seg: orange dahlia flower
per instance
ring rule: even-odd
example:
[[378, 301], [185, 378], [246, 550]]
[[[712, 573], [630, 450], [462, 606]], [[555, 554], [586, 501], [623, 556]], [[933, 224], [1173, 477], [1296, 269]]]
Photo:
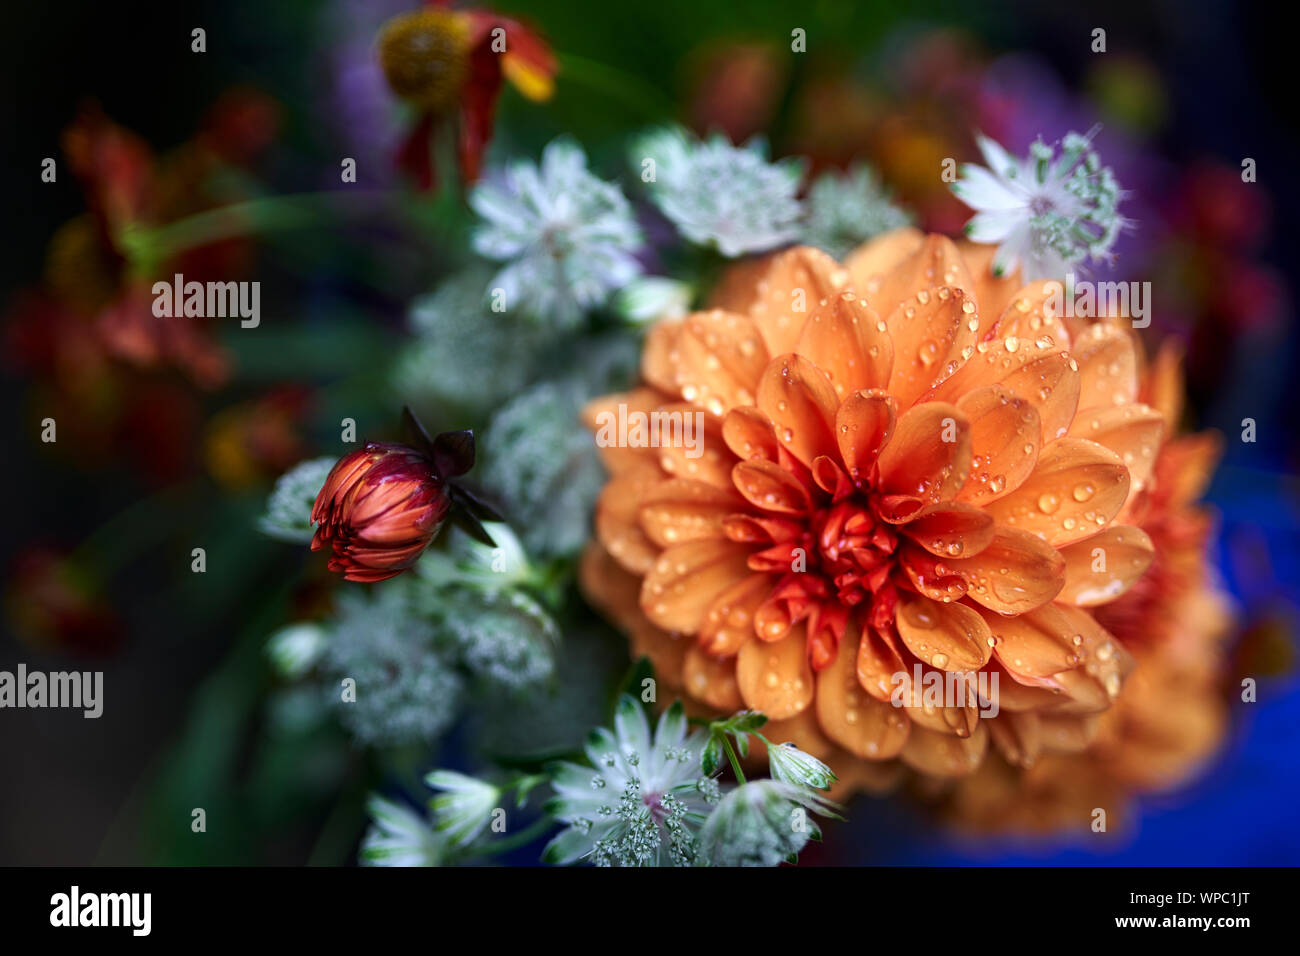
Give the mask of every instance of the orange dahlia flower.
[[[662, 680], [708, 710], [754, 707], [778, 723], [777, 733], [828, 760], [850, 786], [885, 783], [884, 762], [895, 757], [927, 775], [960, 776], [979, 766], [991, 738], [1006, 754], [1084, 746], [1118, 694], [1133, 660], [1090, 610], [1118, 598], [1145, 571], [1154, 550], [1147, 534], [1115, 519], [1149, 480], [1164, 424], [1159, 412], [1138, 402], [1135, 352], [1130, 334], [1110, 325], [1072, 336], [1054, 310], [1059, 284], [996, 279], [989, 269], [990, 250], [907, 229], [885, 235], [854, 252], [842, 265], [811, 248], [796, 248], [733, 269], [720, 283], [708, 310], [653, 326], [643, 351], [643, 387], [596, 401], [585, 412], [593, 430], [612, 415], [646, 415], [653, 447], [603, 447], [612, 478], [601, 495], [581, 578], [590, 600], [630, 633], [634, 653], [650, 655]], [[697, 448], [672, 438], [671, 413], [702, 413], [704, 434]], [[959, 702], [922, 693], [932, 675], [966, 691]]]
[[[1099, 718], [1096, 738], [1082, 753], [1054, 755], [1043, 761], [990, 761], [943, 796], [943, 816], [959, 826], [987, 831], [1041, 832], [1088, 827], [1096, 807], [1122, 819], [1134, 794], [1171, 789], [1190, 780], [1219, 747], [1226, 735], [1227, 709], [1224, 693], [1225, 642], [1233, 624], [1230, 608], [1206, 558], [1212, 517], [1198, 501], [1212, 474], [1219, 452], [1219, 436], [1209, 432], [1172, 439], [1160, 447], [1149, 486], [1131, 501], [1122, 517], [1141, 527], [1155, 544], [1155, 556], [1147, 573], [1117, 600], [1096, 609], [1096, 619], [1130, 649], [1137, 664], [1114, 706]], [[1142, 397], [1162, 412], [1169, 434], [1175, 433], [1182, 414], [1182, 382], [1177, 353], [1166, 346], [1143, 376]]]

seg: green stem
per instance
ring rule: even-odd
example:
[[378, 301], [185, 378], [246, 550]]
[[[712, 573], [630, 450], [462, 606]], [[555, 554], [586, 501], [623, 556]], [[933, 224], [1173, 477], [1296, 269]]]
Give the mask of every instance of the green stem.
[[494, 842], [476, 851], [472, 857], [487, 858], [505, 853], [530, 843], [548, 830], [554, 825], [554, 821], [548, 816], [543, 816], [527, 827], [513, 835]]
[[740, 766], [739, 761], [728, 736], [724, 734], [722, 739], [724, 748], [727, 754], [730, 763], [739, 783], [743, 785], [746, 783], [746, 778]]
[[292, 195], [262, 197], [205, 211], [157, 227], [129, 226], [122, 236], [123, 243], [135, 259], [146, 261], [160, 261], [188, 249], [255, 233], [308, 228], [331, 219], [342, 207], [347, 211], [367, 213], [398, 195], [389, 191], [358, 191], [341, 189]]

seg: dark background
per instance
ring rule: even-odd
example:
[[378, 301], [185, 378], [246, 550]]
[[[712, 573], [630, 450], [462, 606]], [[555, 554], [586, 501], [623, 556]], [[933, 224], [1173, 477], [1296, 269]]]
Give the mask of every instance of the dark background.
[[[1294, 186], [1297, 143], [1293, 35], [1275, 4], [1105, 2], [1081, 4], [908, 3], [865, 10], [850, 3], [579, 3], [504, 4], [543, 24], [556, 48], [620, 66], [672, 100], [681, 88], [680, 62], [704, 37], [727, 34], [787, 36], [792, 25], [806, 27], [810, 39], [869, 49], [900, 24], [965, 26], [994, 49], [1034, 50], [1070, 82], [1080, 76], [1089, 55], [1086, 38], [1094, 26], [1106, 27], [1112, 50], [1137, 49], [1158, 69], [1171, 109], [1163, 146], [1176, 162], [1210, 155], [1235, 165], [1244, 154], [1258, 159], [1260, 184], [1270, 193], [1275, 227], [1261, 257], [1288, 271], [1297, 257], [1300, 192]], [[105, 669], [105, 716], [94, 722], [67, 711], [0, 711], [0, 864], [141, 862], [136, 830], [144, 796], [195, 709], [240, 720], [234, 699], [259, 687], [215, 685], [209, 679], [236, 649], [234, 636], [250, 623], [238, 596], [249, 582], [271, 592], [299, 573], [301, 556], [252, 536], [235, 538], [240, 576], [199, 594], [179, 581], [174, 568], [188, 560], [187, 528], [200, 522], [203, 493], [180, 491], [111, 583], [111, 596], [129, 624], [127, 638], [117, 654], [96, 664], [33, 649], [7, 632], [0, 639], [0, 668], [24, 660], [31, 669]], [[191, 3], [66, 2], [9, 5], [0, 39], [3, 86], [4, 255], [0, 259], [0, 293], [5, 301], [40, 275], [46, 242], [57, 226], [82, 208], [82, 195], [65, 172], [53, 186], [39, 182], [40, 159], [58, 154], [58, 136], [87, 97], [159, 148], [191, 135], [199, 114], [228, 86], [251, 82], [286, 104], [284, 129], [269, 171], [275, 188], [288, 192], [309, 188], [313, 160], [337, 164], [309, 105], [322, 87], [321, 63], [313, 54], [323, 5], [300, 1]], [[1295, 862], [1300, 851], [1293, 810], [1300, 793], [1295, 760], [1300, 711], [1294, 691], [1262, 705], [1196, 798], [1164, 811], [1157, 800], [1139, 842], [1117, 859], [1128, 862]], [[1212, 493], [1227, 526], [1256, 529], [1274, 543], [1277, 579], [1296, 581], [1294, 377], [1296, 342], [1293, 321], [1279, 335], [1234, 352], [1218, 389], [1194, 395], [1198, 420], [1233, 435], [1243, 414], [1259, 420], [1261, 440], [1245, 460], [1234, 447]], [[4, 446], [0, 569], [33, 539], [72, 546], [145, 492], [127, 468], [86, 473], [43, 454], [24, 380], [8, 374], [0, 382]], [[918, 837], [916, 821], [882, 803], [865, 853], [878, 861], [936, 862], [983, 857]], [[430, 274], [416, 266], [368, 306], [376, 322], [397, 325], [401, 304]], [[567, 106], [561, 95], [547, 121], [583, 137], [611, 120], [598, 109]], [[282, 846], [260, 847], [260, 860], [301, 863], [308, 853], [300, 835], [287, 834]], [[294, 311], [294, 297], [319, 292], [311, 283], [289, 287], [271, 307]], [[208, 53], [190, 54], [190, 29], [208, 30]], [[257, 513], [245, 502], [229, 506], [232, 523]], [[1066, 850], [1060, 860], [1091, 862], [1092, 854]], [[1248, 596], [1251, 582], [1229, 581]]]

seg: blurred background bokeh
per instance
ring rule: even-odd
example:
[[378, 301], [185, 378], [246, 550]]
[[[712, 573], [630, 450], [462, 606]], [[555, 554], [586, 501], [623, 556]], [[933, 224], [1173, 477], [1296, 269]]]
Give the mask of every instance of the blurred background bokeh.
[[[258, 534], [256, 524], [275, 476], [302, 459], [338, 453], [338, 421], [352, 415], [362, 436], [391, 431], [391, 406], [373, 400], [405, 329], [408, 304], [454, 268], [460, 205], [396, 192], [392, 158], [405, 126], [374, 65], [372, 38], [382, 21], [412, 4], [385, 0], [109, 4], [72, 1], [10, 9], [3, 38], [4, 110], [3, 402], [5, 423], [4, 621], [0, 666], [105, 671], [105, 715], [10, 710], [0, 714], [0, 863], [336, 863], [350, 861], [361, 829], [366, 767], [327, 727], [301, 734], [267, 667], [262, 645], [273, 629], [330, 599], [322, 559]], [[1226, 454], [1208, 496], [1221, 521], [1215, 558], [1239, 614], [1225, 698], [1246, 674], [1261, 680], [1258, 703], [1233, 705], [1230, 743], [1192, 784], [1145, 800], [1118, 841], [958, 841], [900, 802], [863, 797], [803, 862], [1295, 863], [1300, 857], [1300, 692], [1293, 663], [1300, 567], [1300, 431], [1293, 422], [1297, 334], [1293, 291], [1300, 203], [1290, 164], [1300, 149], [1287, 34], [1263, 4], [878, 2], [602, 3], [540, 0], [498, 5], [539, 27], [560, 58], [556, 95], [541, 108], [507, 90], [488, 157], [537, 154], [558, 132], [572, 133], [598, 167], [622, 169], [629, 136], [668, 119], [742, 140], [762, 133], [776, 155], [807, 155], [815, 171], [865, 159], [926, 228], [955, 232], [969, 215], [935, 174], [943, 158], [976, 159], [972, 131], [981, 130], [1013, 149], [1101, 124], [1094, 144], [1130, 194], [1116, 278], [1150, 279], [1155, 295], [1151, 340], [1172, 336], [1185, 343], [1191, 424], [1223, 432]], [[260, 279], [262, 326], [254, 337], [223, 327], [209, 340], [157, 342], [131, 318], [131, 278], [102, 239], [105, 220], [147, 207], [156, 221], [177, 221], [218, 205], [337, 189], [341, 157], [357, 159], [360, 188], [334, 204], [273, 205], [253, 233], [206, 244], [185, 259], [185, 272]], [[122, 310], [112, 349], [84, 334], [84, 314]], [[474, 409], [442, 404], [430, 427], [476, 424]], [[189, 841], [189, 807], [206, 806], [211, 838]], [[793, 28], [806, 29], [807, 54], [789, 54]], [[206, 547], [207, 572], [191, 574], [190, 550]], [[40, 181], [43, 158], [58, 158], [57, 182]], [[57, 443], [40, 441], [44, 417], [57, 419]], [[191, 53], [192, 28], [206, 29], [207, 52]], [[1241, 181], [1244, 158], [1256, 160], [1258, 182]], [[1106, 29], [1107, 53], [1091, 52], [1096, 27]], [[1240, 441], [1245, 418], [1257, 422], [1257, 441]]]

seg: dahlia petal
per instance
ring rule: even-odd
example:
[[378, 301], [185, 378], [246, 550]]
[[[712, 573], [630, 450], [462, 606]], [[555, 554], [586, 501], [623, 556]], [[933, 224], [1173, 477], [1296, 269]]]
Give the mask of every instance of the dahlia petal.
[[1052, 689], [1057, 687], [1053, 677], [1072, 668], [1077, 661], [1072, 640], [1074, 632], [1052, 605], [1047, 605], [1046, 613], [1030, 612], [1024, 615], [1006, 617], [987, 610], [983, 615], [995, 638], [994, 656], [1016, 682]]
[[831, 496], [832, 502], [838, 502], [852, 494], [854, 487], [848, 476], [840, 466], [827, 456], [819, 456], [814, 462], [812, 472], [813, 479], [819, 488]]
[[764, 642], [774, 642], [782, 640], [787, 637], [797, 621], [785, 599], [766, 595], [754, 613], [753, 633]]
[[910, 408], [899, 417], [892, 436], [879, 456], [880, 488], [884, 493], [911, 496], [928, 503], [951, 498], [967, 479], [971, 461], [970, 425], [965, 415], [955, 406], [942, 402], [928, 402]]
[[[826, 735], [820, 725], [813, 708], [808, 708], [793, 717], [782, 720], [770, 720], [762, 727], [764, 736], [773, 741], [774, 746], [780, 746], [787, 742], [792, 743], [801, 750], [825, 762], [838, 774], [838, 769], [832, 762], [834, 757], [848, 757]], [[762, 761], [767, 761], [767, 748], [761, 739], [754, 738], [753, 743], [753, 758]]]
[[[933, 234], [927, 236], [916, 250], [891, 269], [857, 290], [890, 325], [891, 335], [895, 326], [889, 318], [898, 307], [906, 303], [915, 303], [918, 292], [944, 286], [961, 290], [969, 296], [974, 291], [974, 280], [954, 243], [946, 237]], [[895, 339], [895, 365], [906, 352]]]
[[367, 568], [378, 569], [391, 569], [402, 570], [412, 565], [429, 543], [429, 540], [420, 540], [400, 547], [383, 549], [371, 548], [353, 541], [349, 542], [347, 558]]
[[360, 583], [378, 583], [400, 574], [405, 568], [387, 569], [375, 569], [356, 567], [346, 568], [331, 561], [329, 565], [331, 570], [342, 571], [345, 580]]
[[892, 397], [884, 391], [872, 390], [857, 392], [849, 396], [840, 406], [836, 413], [835, 433], [842, 460], [852, 480], [868, 480], [881, 451], [890, 440], [896, 424], [896, 406]]
[[922, 288], [887, 314], [886, 323], [895, 350], [888, 390], [902, 408], [910, 406], [936, 382], [953, 374], [973, 353], [978, 325], [974, 300], [961, 289], [940, 286]]
[[1077, 365], [1069, 354], [1055, 345], [1044, 347], [1012, 337], [980, 343], [969, 360], [927, 394], [926, 399], [954, 402], [973, 390], [990, 385], [1000, 385], [1037, 407], [1044, 442], [1065, 435], [1078, 406], [1079, 380]]
[[1063, 692], [1066, 696], [1059, 709], [1065, 709], [1072, 702], [1085, 711], [1104, 709], [1119, 693], [1123, 679], [1132, 670], [1132, 659], [1128, 652], [1103, 629], [1087, 611], [1059, 604], [1049, 604], [1014, 617], [998, 617], [990, 612], [983, 613], [995, 637], [994, 652], [999, 662], [1017, 681]]
[[859, 682], [857, 665], [860, 636], [852, 626], [841, 641], [835, 660], [816, 676], [816, 716], [821, 728], [830, 739], [857, 757], [875, 760], [885, 760], [898, 755], [907, 739], [912, 724], [900, 709], [865, 692]]
[[893, 361], [893, 344], [882, 320], [866, 302], [848, 291], [822, 301], [813, 308], [801, 334], [796, 351], [815, 365], [827, 376], [840, 400], [861, 389], [883, 389], [888, 385]]
[[1155, 549], [1150, 537], [1142, 529], [1128, 526], [1111, 526], [1098, 534], [1061, 549], [1065, 562], [1065, 585], [1056, 600], [1081, 607], [1086, 607], [1109, 603], [1127, 591], [1146, 571], [1154, 557]]
[[677, 382], [677, 343], [684, 327], [680, 319], [665, 319], [654, 324], [646, 334], [641, 359], [641, 374], [646, 381], [664, 393], [676, 396], [680, 394]]
[[778, 446], [772, 423], [759, 409], [752, 407], [732, 408], [724, 420], [722, 432], [724, 440], [733, 453], [742, 460], [758, 457], [775, 463], [778, 459]]
[[1129, 472], [1118, 455], [1097, 443], [1077, 438], [1062, 438], [1048, 443], [1043, 449], [1033, 472], [1017, 490], [984, 506], [1000, 524], [1036, 534], [1053, 546], [1065, 545], [1092, 535], [1107, 525], [1123, 507], [1130, 487]]
[[972, 468], [969, 478], [956, 495], [957, 499], [982, 506], [1018, 488], [1033, 471], [1041, 445], [1041, 428], [1038, 412], [1034, 405], [1003, 386], [991, 385], [969, 392], [956, 403], [971, 423]]
[[720, 417], [733, 407], [753, 405], [760, 377], [770, 358], [752, 320], [746, 315], [717, 310], [687, 315], [676, 343], [678, 357], [676, 380], [683, 398]]
[[1030, 283], [1016, 292], [987, 334], [993, 340], [1014, 337], [1026, 341], [1032, 341], [1043, 347], [1069, 348], [1071, 340], [1068, 330], [1058, 313], [1065, 292], [1062, 283], [1053, 280]]
[[803, 538], [805, 531], [805, 524], [801, 521], [784, 518], [743, 514], [733, 514], [724, 519], [724, 532], [730, 540], [742, 543], [781, 544], [792, 544]]
[[882, 275], [893, 270], [897, 265], [917, 252], [925, 242], [925, 235], [917, 228], [906, 226], [884, 233], [859, 246], [845, 258], [845, 267], [849, 272], [853, 287], [869, 297], [879, 287]]
[[1018, 273], [1002, 277], [995, 276], [992, 271], [992, 262], [996, 252], [996, 246], [962, 240], [957, 242], [957, 247], [973, 278], [974, 288], [969, 290], [976, 302], [980, 326], [978, 337], [982, 339], [984, 335], [1010, 303], [1015, 293], [1022, 283]]
[[691, 648], [690, 643], [678, 634], [660, 629], [642, 615], [637, 615], [627, 627], [631, 654], [634, 660], [644, 657], [649, 659], [659, 682], [671, 689], [681, 688], [684, 683], [684, 671], [686, 654]]
[[818, 455], [834, 455], [837, 448], [834, 436], [834, 423], [839, 400], [830, 382], [818, 367], [799, 355], [785, 353], [769, 363], [758, 385], [757, 406], [772, 421], [779, 444], [805, 466], [810, 466]]
[[794, 352], [809, 311], [819, 302], [843, 290], [847, 284], [848, 274], [828, 254], [811, 247], [801, 246], [777, 253], [763, 261], [756, 280], [751, 278], [744, 284], [730, 285], [724, 280], [715, 296], [715, 305], [749, 314], [754, 320], [767, 347], [768, 354], [774, 356]]
[[643, 617], [639, 607], [641, 579], [622, 566], [599, 542], [595, 540], [584, 550], [579, 566], [579, 585], [587, 600], [613, 622], [627, 630], [632, 620]]
[[1198, 434], [1177, 438], [1166, 443], [1161, 450], [1155, 465], [1155, 492], [1169, 509], [1184, 508], [1202, 497], [1213, 475], [1214, 468], [1222, 454], [1223, 438], [1215, 432], [1203, 432]]
[[1079, 367], [1080, 384], [1079, 409], [1084, 410], [1096, 407], [1111, 407], [1132, 403], [1137, 399], [1137, 356], [1133, 338], [1129, 332], [1110, 324], [1095, 324], [1089, 326], [1080, 333], [1071, 353]]
[[957, 502], [943, 502], [924, 509], [908, 522], [900, 527], [901, 531], [933, 554], [945, 558], [970, 557], [984, 550], [994, 540], [995, 524], [991, 515], [971, 505]]
[[1023, 714], [1052, 708], [1058, 706], [1061, 700], [1060, 694], [1045, 686], [1032, 686], [1022, 682], [1001, 665], [995, 653], [985, 669], [990, 674], [989, 681], [996, 679], [997, 697], [1000, 714]]
[[1156, 410], [1140, 403], [1114, 407], [1095, 407], [1078, 413], [1068, 433], [1072, 437], [1090, 440], [1107, 448], [1119, 455], [1130, 473], [1130, 495], [1140, 491], [1150, 480], [1165, 428], [1164, 417]]
[[906, 664], [896, 649], [869, 628], [863, 627], [860, 632], [857, 656], [854, 662], [859, 685], [878, 701], [890, 702], [895, 689], [894, 675], [906, 672]]
[[993, 744], [1007, 761], [1014, 766], [1027, 767], [1035, 763], [1043, 748], [1043, 736], [1039, 714], [1035, 712], [1021, 713], [1001, 713], [984, 721], [989, 730]]
[[737, 656], [736, 671], [737, 681], [746, 706], [764, 713], [771, 719], [782, 720], [795, 716], [807, 708], [812, 701], [814, 689], [814, 677], [808, 661], [803, 628], [798, 627], [781, 640], [771, 643], [752, 641], [743, 645]]
[[962, 737], [938, 732], [919, 726], [914, 726], [900, 754], [901, 760], [915, 770], [927, 775], [939, 777], [954, 777], [965, 776], [978, 768], [987, 750], [989, 735], [981, 720], [968, 737]]
[[802, 515], [808, 512], [811, 505], [807, 489], [790, 473], [774, 463], [760, 459], [753, 459], [735, 464], [732, 473], [735, 488], [754, 506], [769, 512]]
[[1098, 623], [1092, 614], [1085, 610], [1061, 604], [1046, 606], [1055, 610], [1081, 641], [1074, 644], [1077, 660], [1075, 669], [1055, 675], [1055, 681], [1067, 699], [1054, 710], [1059, 713], [1097, 713], [1108, 709], [1119, 695], [1124, 680], [1134, 669], [1133, 657], [1126, 648]]
[[951, 559], [934, 555], [914, 543], [907, 541], [899, 549], [898, 562], [913, 585], [921, 594], [940, 602], [958, 600], [966, 594], [967, 587], [965, 579], [956, 573], [949, 563]]
[[720, 660], [707, 654], [699, 646], [692, 646], [685, 651], [683, 674], [685, 691], [717, 711], [734, 712], [744, 705], [736, 677], [736, 661], [732, 658]]
[[[734, 458], [722, 438], [721, 424], [715, 417], [703, 414], [688, 404], [672, 404], [660, 407], [650, 416], [651, 428], [658, 445], [656, 449], [659, 467], [669, 476], [696, 480], [721, 488], [731, 488], [731, 470]], [[685, 416], [701, 415], [703, 422], [702, 434], [698, 427], [699, 421]]]
[[652, 388], [639, 388], [626, 392], [614, 393], [599, 397], [586, 404], [581, 411], [582, 422], [596, 435], [597, 448], [603, 463], [609, 472], [616, 475], [637, 470], [658, 472], [657, 457], [653, 448], [631, 447], [617, 443], [616, 431], [609, 431], [608, 440], [601, 437], [602, 428], [616, 427], [620, 414], [620, 405], [626, 410], [626, 416], [635, 413], [647, 415], [664, 403], [664, 393]]
[[732, 489], [721, 489], [705, 483], [686, 479], [671, 479], [657, 484], [640, 499], [639, 521], [642, 529], [653, 543], [663, 548], [693, 540], [724, 537], [723, 519], [744, 507], [744, 500]]
[[700, 650], [713, 657], [729, 657], [735, 655], [743, 644], [754, 637], [754, 623], [757, 610], [770, 594], [774, 578], [766, 574], [751, 574], [726, 588], [716, 597], [707, 610], [698, 637]]
[[341, 495], [353, 489], [359, 477], [373, 464], [375, 456], [365, 451], [358, 451], [344, 457], [332, 468], [315, 500], [311, 517], [314, 522], [320, 522], [324, 520]]
[[597, 537], [608, 553], [626, 569], [635, 574], [643, 574], [649, 570], [660, 548], [649, 538], [641, 527], [639, 511], [641, 499], [662, 483], [663, 479], [656, 473], [637, 471], [615, 475], [601, 491], [595, 510], [595, 529]]
[[966, 582], [968, 596], [985, 607], [1002, 614], [1019, 614], [1040, 606], [1053, 599], [1062, 589], [1065, 578], [1065, 559], [1055, 549], [1033, 534], [1013, 528], [998, 527], [990, 544], [976, 556], [948, 561], [948, 567]]
[[646, 574], [640, 596], [641, 607], [651, 622], [665, 630], [693, 633], [698, 631], [708, 608], [721, 592], [750, 573], [746, 565], [747, 549], [724, 539], [706, 539], [674, 546], [664, 551]]
[[1093, 715], [1076, 716], [1043, 713], [1039, 715], [1039, 734], [1042, 749], [1068, 753], [1080, 753], [1086, 750], [1095, 740], [1099, 726], [1098, 718]]
[[1183, 346], [1176, 339], [1170, 338], [1162, 342], [1147, 371], [1140, 395], [1146, 403], [1158, 409], [1165, 419], [1167, 434], [1175, 434], [1181, 422], [1184, 401]]
[[991, 653], [990, 643], [991, 632], [979, 613], [964, 604], [938, 602], [922, 595], [903, 595], [900, 599], [895, 619], [899, 635], [908, 649], [922, 661], [937, 669], [958, 672], [978, 670], [987, 662]]

